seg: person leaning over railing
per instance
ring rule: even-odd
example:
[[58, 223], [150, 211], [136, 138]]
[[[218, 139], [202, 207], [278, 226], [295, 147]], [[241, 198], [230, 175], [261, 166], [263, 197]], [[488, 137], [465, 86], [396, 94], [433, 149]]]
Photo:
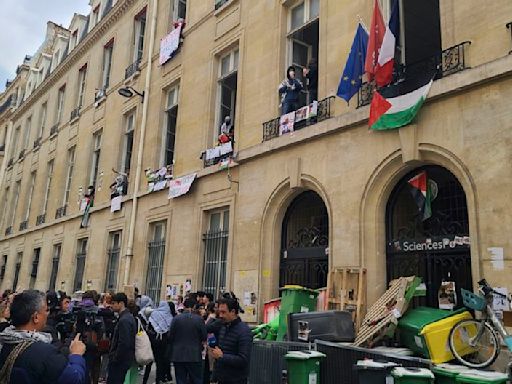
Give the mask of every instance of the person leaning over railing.
[[79, 333], [70, 344], [68, 357], [64, 356], [52, 343], [52, 336], [41, 331], [46, 325], [49, 311], [45, 294], [36, 290], [27, 290], [15, 296], [10, 307], [11, 325], [0, 334], [0, 383], [21, 384], [41, 383], [46, 384], [85, 384], [86, 376], [85, 361], [83, 357], [85, 346], [79, 339]]

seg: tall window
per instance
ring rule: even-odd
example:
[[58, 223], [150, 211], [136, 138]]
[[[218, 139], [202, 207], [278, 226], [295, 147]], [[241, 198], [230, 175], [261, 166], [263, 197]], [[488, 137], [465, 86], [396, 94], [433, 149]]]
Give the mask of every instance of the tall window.
[[78, 83], [79, 87], [78, 88], [78, 100], [77, 107], [80, 108], [83, 106], [84, 96], [86, 85], [87, 64], [86, 64], [79, 70]]
[[63, 111], [65, 98], [65, 93], [66, 87], [64, 84], [58, 91], [57, 103], [56, 122], [56, 123], [60, 123], [62, 118]]
[[108, 261], [107, 268], [105, 283], [105, 287], [104, 291], [112, 290], [116, 290], [117, 286], [117, 277], [119, 265], [119, 261], [121, 246], [121, 231], [117, 231], [109, 233], [109, 248], [107, 252]]
[[165, 144], [164, 148], [163, 165], [171, 165], [173, 164], [175, 148], [175, 140], [177, 119], [178, 111], [178, 102], [179, 86], [177, 85], [169, 90], [167, 93], [167, 99], [165, 112], [166, 114], [165, 120], [164, 143]]
[[29, 192], [27, 196], [26, 211], [25, 209], [24, 221], [28, 221], [30, 216], [30, 212], [32, 203], [33, 194], [35, 185], [36, 175], [36, 171], [33, 171], [31, 174], [29, 189]]
[[60, 259], [61, 251], [61, 244], [57, 244], [53, 246], [52, 266], [49, 285], [49, 290], [55, 290]]
[[73, 292], [77, 291], [82, 290], [83, 283], [83, 279], [85, 267], [86, 255], [88, 238], [78, 240], [77, 244], [76, 263], [76, 267], [73, 285]]
[[34, 251], [31, 273], [30, 274], [29, 289], [34, 289], [35, 284], [37, 277], [38, 269], [40, 258], [41, 248], [35, 248]]
[[155, 302], [159, 302], [161, 293], [162, 281], [162, 276], [164, 268], [165, 248], [166, 226], [165, 220], [160, 222], [152, 223], [150, 227], [150, 240], [148, 243], [148, 252], [149, 254], [147, 268], [145, 293]]
[[98, 24], [100, 20], [100, 4], [98, 4], [93, 10], [91, 14], [91, 21], [92, 25], [91, 28]]
[[27, 118], [25, 128], [23, 140], [23, 146], [22, 150], [26, 150], [28, 148], [31, 130], [32, 122], [32, 116], [31, 116]]
[[239, 55], [238, 48], [221, 57], [219, 69], [218, 88], [219, 93], [218, 100], [217, 134], [220, 134], [220, 127], [226, 116], [230, 117], [234, 125], [235, 121], [235, 115], [237, 91], [237, 78]]
[[144, 46], [145, 29], [146, 25], [146, 7], [135, 17], [134, 24], [134, 32], [135, 30], [134, 37], [134, 61], [139, 61], [142, 59]]
[[226, 289], [226, 270], [229, 232], [229, 209], [226, 209], [210, 213], [208, 223], [207, 231], [203, 234], [204, 254], [203, 287], [204, 291], [211, 292], [216, 297]]
[[13, 281], [13, 285], [12, 287], [13, 291], [16, 291], [18, 288], [19, 273], [20, 273], [23, 255], [23, 252], [18, 252], [17, 254], [17, 258], [15, 268]]
[[12, 147], [10, 159], [14, 159], [17, 153], [18, 145], [21, 129], [21, 127], [19, 126], [15, 129], [12, 141]]
[[[8, 184], [5, 189], [5, 193], [2, 199], [3, 201], [2, 208], [0, 212], [8, 212], [9, 208], [10, 208], [8, 204], [9, 202], [9, 197], [10, 187]], [[8, 215], [3, 214], [1, 218], [0, 223], [2, 227], [6, 224], [8, 219]]]
[[123, 148], [123, 154], [121, 168], [124, 173], [129, 173], [131, 166], [131, 162], [133, 146], [134, 135], [135, 111], [125, 115], [125, 128]]
[[102, 130], [98, 130], [100, 131], [95, 132], [93, 136], [93, 145], [92, 160], [89, 181], [89, 185], [97, 186], [97, 180], [101, 150], [101, 146]]
[[67, 163], [67, 171], [66, 182], [64, 192], [63, 202], [63, 206], [67, 206], [69, 201], [69, 197], [71, 188], [72, 179], [74, 167], [75, 155], [75, 147], [73, 146], [68, 150]]
[[47, 109], [47, 102], [46, 102], [42, 104], [41, 109], [40, 116], [39, 127], [38, 138], [40, 138], [43, 136], [46, 123]]
[[108, 44], [104, 46], [103, 61], [102, 84], [102, 89], [105, 90], [109, 87], [110, 83], [111, 70], [112, 62], [113, 49], [114, 45], [114, 40], [112, 39]]
[[[317, 64], [318, 62], [319, 37], [319, 12], [320, 0], [305, 0], [289, 10], [288, 38], [289, 52], [289, 57], [288, 64], [295, 66], [296, 70], [296, 78], [300, 80], [304, 85], [304, 90], [301, 94], [299, 101], [300, 106], [305, 105], [307, 101], [307, 90], [310, 95], [310, 101], [317, 98], [318, 80]], [[310, 72], [306, 79], [303, 75], [303, 69], [308, 69]]]
[[53, 176], [54, 166], [54, 160], [50, 160], [47, 165], [47, 175], [45, 193], [43, 203], [43, 207], [42, 212], [43, 216], [47, 211], [47, 208], [49, 199], [49, 195], [51, 190], [51, 185]]
[[16, 181], [14, 189], [11, 204], [10, 222], [9, 227], [13, 227], [15, 220], [16, 216], [16, 212], [19, 200], [19, 196], [21, 185], [21, 181]]
[[187, 0], [174, 0], [173, 11], [173, 20], [177, 21], [179, 19], [185, 19], [186, 17]]
[[7, 254], [3, 254], [5, 255], [2, 255], [2, 265], [0, 271], [0, 281], [4, 281], [3, 280], [5, 277], [6, 270], [7, 264], [8, 255]]

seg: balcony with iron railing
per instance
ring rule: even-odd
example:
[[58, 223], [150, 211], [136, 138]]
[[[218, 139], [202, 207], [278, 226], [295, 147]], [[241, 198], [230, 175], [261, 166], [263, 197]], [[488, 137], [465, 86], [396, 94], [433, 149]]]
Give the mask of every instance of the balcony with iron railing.
[[[304, 116], [305, 118], [299, 120], [294, 123], [293, 131], [299, 130], [327, 119], [331, 117], [332, 111], [331, 106], [335, 97], [331, 96], [317, 102], [316, 113], [311, 114], [311, 116]], [[281, 117], [278, 117], [263, 123], [263, 142], [277, 137], [281, 135], [282, 131], [280, 133], [280, 123]], [[296, 117], [298, 112], [304, 108], [295, 111]]]
[[5, 236], [8, 236], [12, 234], [12, 226], [10, 226], [6, 228], [5, 232]]
[[72, 121], [76, 119], [80, 116], [80, 113], [81, 107], [79, 106], [77, 107], [71, 111], [70, 117], [70, 121]]
[[138, 58], [137, 60], [128, 66], [125, 70], [125, 80], [130, 78], [131, 77], [136, 73], [140, 71], [140, 68], [141, 58]]
[[66, 214], [66, 206], [63, 206], [59, 208], [56, 210], [55, 216], [55, 219], [58, 219], [65, 216]]
[[28, 220], [25, 220], [21, 222], [19, 226], [19, 230], [22, 231], [27, 229], [28, 227]]
[[33, 144], [33, 149], [36, 150], [41, 146], [41, 144], [42, 138], [40, 137], [36, 139]]
[[232, 141], [225, 143], [209, 149], [205, 151], [201, 155], [201, 159], [203, 160], [203, 164], [204, 168], [218, 164], [233, 157], [234, 153]]
[[52, 137], [56, 135], [57, 135], [58, 131], [58, 127], [59, 125], [58, 123], [56, 124], [55, 125], [51, 127], [50, 132], [50, 137]]
[[38, 215], [36, 219], [36, 226], [38, 226], [46, 222], [45, 221], [46, 215], [44, 214], [40, 214], [42, 215]]
[[[470, 45], [471, 41], [466, 41], [443, 50], [440, 54], [415, 63], [407, 64], [400, 64], [395, 67], [393, 78], [393, 84], [408, 78], [413, 78], [418, 75], [429, 72], [435, 72], [434, 81], [464, 70], [468, 68], [466, 60], [466, 47]], [[375, 84], [373, 83], [363, 83], [362, 87], [359, 89], [357, 101], [357, 108], [370, 104], [375, 90]]]

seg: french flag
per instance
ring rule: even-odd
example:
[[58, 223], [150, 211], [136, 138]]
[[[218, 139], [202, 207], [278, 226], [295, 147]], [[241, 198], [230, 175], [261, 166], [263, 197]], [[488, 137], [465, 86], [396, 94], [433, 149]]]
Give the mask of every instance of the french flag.
[[375, 80], [378, 86], [381, 87], [391, 84], [393, 71], [396, 42], [398, 38], [400, 25], [398, 0], [394, 0], [391, 15], [388, 23], [379, 54], [377, 66], [375, 73]]

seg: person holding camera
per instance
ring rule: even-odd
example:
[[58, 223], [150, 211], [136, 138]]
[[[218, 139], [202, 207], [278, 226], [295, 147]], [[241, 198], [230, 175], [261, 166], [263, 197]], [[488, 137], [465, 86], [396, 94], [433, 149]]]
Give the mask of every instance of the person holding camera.
[[246, 384], [249, 373], [250, 356], [252, 347], [252, 334], [248, 325], [240, 319], [239, 314], [241, 310], [238, 300], [233, 294], [229, 295], [224, 295], [218, 302], [218, 315], [223, 324], [219, 331], [218, 341], [217, 345], [213, 347], [209, 344], [209, 355], [215, 359], [215, 363], [213, 371], [213, 377], [217, 380], [218, 384]]
[[300, 80], [296, 79], [296, 70], [294, 66], [290, 66], [287, 70], [286, 74], [286, 78], [281, 82], [279, 86], [278, 91], [281, 96], [282, 115], [295, 111], [299, 106], [299, 95], [303, 88], [303, 84]]

